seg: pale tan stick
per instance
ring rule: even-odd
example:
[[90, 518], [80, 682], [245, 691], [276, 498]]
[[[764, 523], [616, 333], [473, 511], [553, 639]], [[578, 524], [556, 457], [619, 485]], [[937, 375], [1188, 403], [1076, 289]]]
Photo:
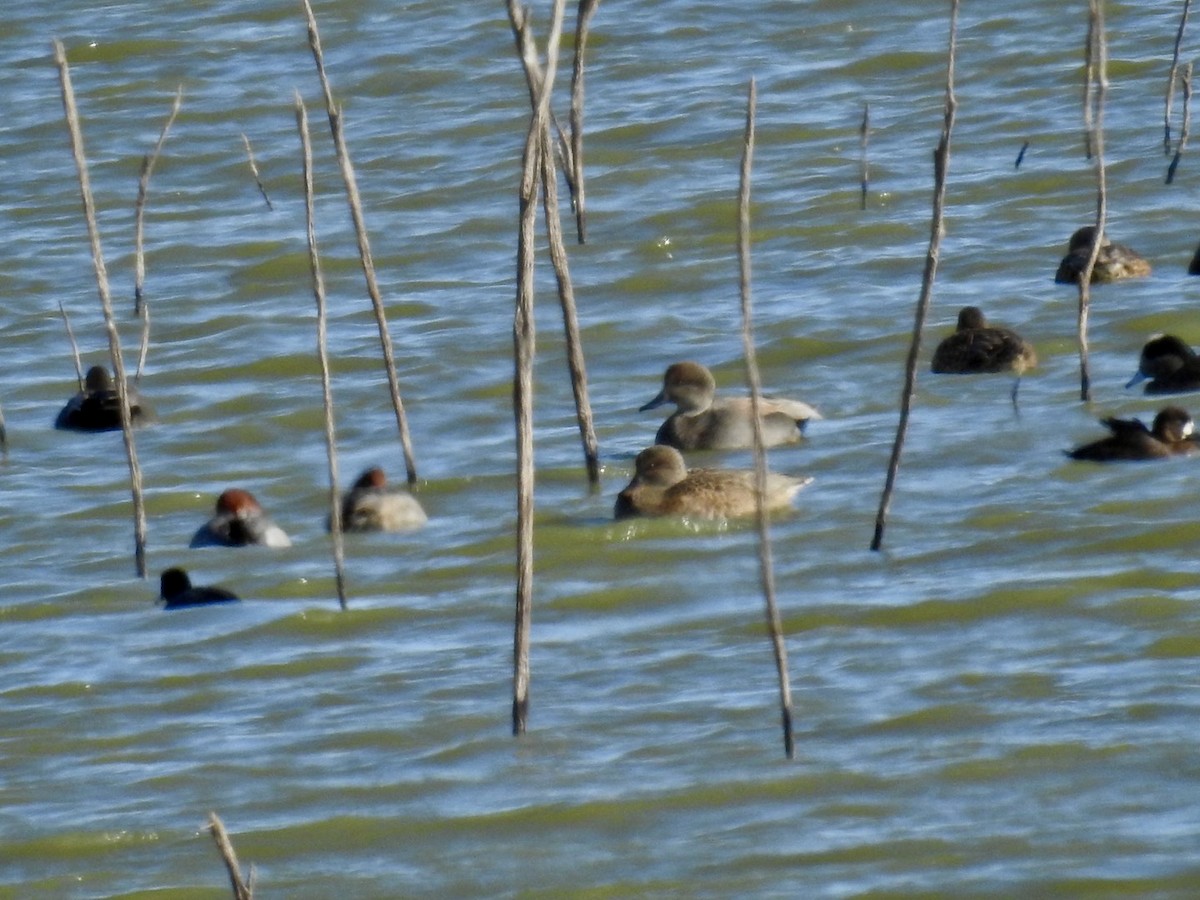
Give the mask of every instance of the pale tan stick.
[[247, 156], [248, 164], [254, 178], [257, 187], [269, 210], [273, 210], [273, 204], [261, 179], [259, 171], [250, 141], [245, 133], [241, 133], [241, 136]]
[[1184, 68], [1182, 77], [1183, 103], [1183, 121], [1179, 140], [1173, 157], [1167, 172], [1165, 184], [1173, 184], [1175, 173], [1187, 144], [1190, 133], [1190, 102], [1192, 94], [1192, 84], [1193, 64], [1189, 62]]
[[1093, 158], [1094, 109], [1095, 103], [1093, 94], [1095, 85], [1095, 64], [1094, 60], [1095, 48], [1095, 29], [1094, 17], [1089, 16], [1088, 28], [1085, 40], [1085, 80], [1083, 101], [1084, 107], [1085, 155], [1088, 160]]
[[954, 89], [954, 77], [959, 1], [951, 0], [950, 28], [945, 97], [945, 113], [943, 129], [934, 157], [935, 183], [931, 232], [906, 368], [899, 421], [875, 524], [874, 534], [870, 547], [874, 552], [881, 549], [891, 497], [894, 489], [913, 399], [922, 332], [930, 303], [944, 229], [944, 213], [950, 142], [957, 105]]
[[337, 473], [337, 454], [333, 403], [327, 347], [326, 308], [325, 286], [318, 251], [315, 227], [312, 155], [306, 110], [298, 91], [295, 95], [295, 111], [302, 148], [303, 174], [309, 261], [317, 312], [317, 348], [322, 381], [324, 419], [324, 431], [329, 471], [329, 518], [333, 549], [337, 594], [341, 609], [347, 609], [344, 568], [344, 550], [340, 495]]
[[209, 829], [227, 870], [235, 900], [253, 900], [253, 874], [251, 878], [251, 884], [247, 883], [242, 874], [235, 850], [222, 821], [215, 812], [210, 812]]
[[[517, 577], [514, 634], [514, 665], [512, 723], [513, 735], [526, 733], [529, 708], [530, 653], [533, 571], [533, 500], [532, 367], [535, 349], [533, 305], [536, 205], [540, 154], [549, 113], [550, 96], [556, 72], [565, 0], [555, 0], [547, 43], [547, 65], [530, 120], [523, 151], [523, 164], [519, 198], [518, 268], [514, 329], [514, 409], [517, 437]], [[510, 21], [517, 32], [517, 0], [507, 0]]]
[[69, 317], [61, 300], [59, 304], [60, 313], [64, 323], [72, 351], [74, 364], [77, 376], [78, 388], [81, 393], [85, 390], [84, 374], [82, 368], [80, 355]]
[[792, 703], [787, 654], [781, 618], [777, 606], [768, 513], [765, 507], [768, 474], [761, 419], [761, 384], [752, 329], [750, 244], [750, 185], [755, 136], [756, 82], [752, 77], [749, 88], [738, 205], [738, 247], [742, 325], [742, 336], [747, 378], [750, 390], [754, 444], [757, 525], [759, 534], [759, 560], [768, 632], [772, 646], [778, 675], [785, 756], [790, 759], [795, 754]]
[[860, 128], [860, 210], [866, 211], [869, 187], [869, 175], [868, 146], [870, 129], [869, 110], [869, 103], [865, 103]]
[[571, 102], [569, 120], [571, 135], [571, 160], [573, 171], [574, 201], [578, 243], [586, 243], [586, 217], [583, 160], [584, 64], [584, 58], [590, 23], [600, 0], [580, 0], [577, 14], [573, 68], [571, 86]]
[[135, 528], [135, 560], [137, 573], [140, 578], [146, 578], [146, 538], [147, 526], [142, 487], [142, 477], [132, 430], [132, 420], [124, 364], [117, 330], [114, 319], [107, 275], [95, 213], [95, 208], [69, 69], [63, 44], [55, 39], [53, 43], [55, 61], [58, 67], [64, 105], [72, 149], [78, 176], [97, 283], [114, 370], [114, 378], [118, 392], [120, 417], [131, 482]]
[[[151, 153], [143, 156], [139, 179], [135, 210], [135, 313], [140, 315], [143, 307], [143, 292], [145, 276], [144, 243], [144, 214], [150, 179], [168, 134], [181, 108], [182, 96], [182, 84], [177, 89], [169, 115], [162, 128], [157, 141]], [[140, 361], [138, 371], [140, 377], [141, 365]]]
[[[522, 62], [532, 107], [537, 105], [538, 89], [542, 82], [543, 76], [541, 65], [531, 31], [528, 27], [528, 10], [521, 5], [508, 4], [510, 22], [517, 45], [518, 55]], [[556, 147], [563, 164], [563, 171], [574, 205], [575, 201], [574, 164], [571, 144], [552, 109], [548, 114], [557, 136]]]
[[1180, 19], [1174, 44], [1172, 62], [1169, 70], [1164, 109], [1164, 155], [1171, 155], [1171, 122], [1173, 101], [1179, 64], [1180, 50], [1188, 19], [1190, 6], [1190, 0], [1184, 0]]
[[134, 380], [135, 384], [140, 384], [140, 380], [142, 376], [144, 367], [148, 352], [148, 347], [150, 335], [150, 316], [148, 310], [148, 304], [142, 303], [141, 317], [142, 326], [137, 365]]
[[309, 44], [313, 54], [322, 88], [331, 131], [355, 229], [361, 263], [379, 331], [382, 353], [388, 378], [389, 388], [405, 460], [407, 479], [410, 486], [417, 483], [417, 473], [407, 420], [399, 389], [391, 337], [388, 329], [385, 308], [377, 280], [355, 175], [342, 128], [342, 112], [335, 104], [325, 69], [317, 23], [309, 0], [303, 0], [307, 19]]

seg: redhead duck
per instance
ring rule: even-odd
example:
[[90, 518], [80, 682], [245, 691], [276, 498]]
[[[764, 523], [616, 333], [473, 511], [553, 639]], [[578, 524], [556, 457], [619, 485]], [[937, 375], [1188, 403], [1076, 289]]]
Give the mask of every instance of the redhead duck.
[[1143, 347], [1140, 356], [1138, 370], [1125, 386], [1129, 388], [1149, 379], [1143, 391], [1148, 394], [1180, 393], [1200, 389], [1200, 357], [1181, 339], [1172, 335], [1153, 335]]
[[1005, 328], [989, 326], [983, 313], [978, 307], [968, 306], [959, 311], [955, 333], [942, 340], [933, 354], [931, 372], [957, 374], [1013, 372], [1019, 375], [1038, 364], [1033, 346], [1013, 331]]
[[[1151, 273], [1151, 266], [1140, 254], [1124, 245], [1110, 242], [1105, 235], [1092, 272], [1091, 283], [1097, 284], [1108, 283], [1127, 278], [1147, 276]], [[1070, 238], [1067, 255], [1061, 261], [1055, 276], [1055, 283], [1066, 284], [1077, 283], [1080, 274], [1085, 267], [1091, 252], [1095, 234], [1095, 226], [1084, 226], [1076, 231]]]
[[[103, 366], [93, 366], [86, 373], [83, 390], [77, 393], [70, 399], [57, 416], [55, 423], [56, 429], [95, 432], [117, 430], [121, 429], [120, 398], [109, 373]], [[146, 419], [148, 411], [133, 388], [128, 389], [131, 420], [132, 424], [140, 424]]]
[[342, 526], [345, 531], [403, 531], [418, 529], [427, 522], [427, 517], [416, 498], [405, 492], [390, 492], [386, 490], [388, 482], [382, 468], [372, 467], [363, 472], [350, 490], [345, 493], [342, 506]]
[[1112, 432], [1108, 437], [1066, 452], [1072, 459], [1102, 462], [1155, 460], [1194, 453], [1200, 447], [1192, 437], [1193, 423], [1191, 416], [1179, 407], [1167, 406], [1158, 413], [1149, 429], [1138, 419], [1107, 418], [1100, 421]]
[[277, 548], [291, 547], [291, 542], [286, 533], [266, 516], [258, 502], [250, 492], [240, 489], [231, 488], [224, 491], [217, 500], [214, 516], [197, 531], [191, 542], [190, 547], [259, 545]]
[[[715, 399], [715, 380], [707, 368], [695, 362], [679, 362], [667, 367], [663, 379], [663, 388], [656, 397], [641, 407], [639, 411], [646, 411], [670, 402], [676, 404], [676, 411], [659, 427], [655, 443], [683, 450], [718, 450], [745, 449], [753, 446], [753, 426], [750, 397]], [[809, 420], [822, 418], [809, 404], [797, 400], [761, 398], [760, 407], [764, 446], [774, 446], [799, 441]]]
[[[635, 476], [617, 498], [613, 512], [617, 519], [638, 516], [679, 516], [704, 519], [742, 517], [756, 514], [755, 472], [742, 470], [688, 469], [680, 452], [670, 446], [656, 445], [639, 452], [635, 462]], [[764, 504], [771, 511], [787, 509], [798, 492], [813, 480], [769, 473]]]
[[205, 605], [238, 601], [239, 599], [235, 594], [223, 588], [206, 586], [193, 586], [187, 573], [179, 568], [170, 568], [163, 571], [160, 578], [160, 598], [163, 602], [163, 609], [170, 610]]

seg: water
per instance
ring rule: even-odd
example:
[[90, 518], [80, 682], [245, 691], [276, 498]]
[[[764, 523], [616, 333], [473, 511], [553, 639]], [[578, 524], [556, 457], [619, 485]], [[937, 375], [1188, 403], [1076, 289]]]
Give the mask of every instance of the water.
[[[391, 324], [430, 525], [417, 534], [348, 540], [350, 612], [337, 612], [323, 521], [326, 481], [292, 92], [309, 102], [317, 162], [319, 234], [327, 270], [343, 480], [378, 462], [397, 478], [404, 468], [300, 12], [292, 2], [71, 3], [16, 6], [0, 39], [3, 378], [0, 392], [11, 440], [0, 511], [3, 729], [0, 896], [218, 898], [229, 891], [203, 821], [219, 810], [264, 896], [1193, 897], [1198, 893], [1195, 722], [1200, 630], [1191, 463], [1103, 468], [1067, 463], [1060, 450], [1099, 434], [1098, 415], [1152, 415], [1156, 404], [1122, 386], [1148, 333], [1164, 329], [1200, 341], [1199, 283], [1183, 274], [1198, 236], [1187, 224], [1197, 164], [1186, 155], [1174, 187], [1162, 185], [1161, 108], [1177, 4], [1111, 4], [1110, 234], [1151, 258], [1153, 278], [1097, 289], [1091, 328], [1096, 402], [1078, 403], [1073, 290], [1050, 283], [1068, 234], [1094, 214], [1093, 176], [1080, 151], [1081, 14], [1030, 2], [963, 9], [947, 227], [924, 358], [967, 302], [1033, 339], [1041, 359], [1013, 416], [1006, 378], [922, 378], [883, 554], [866, 550], [888, 453], [928, 229], [932, 152], [940, 128], [947, 10], [879, 2], [603, 3], [596, 15], [587, 84], [589, 244], [570, 248], [605, 470], [602, 492], [586, 491], [549, 272], [541, 257], [537, 377], [537, 548], [530, 734], [510, 738], [514, 443], [509, 402], [517, 171], [528, 103], [502, 4], [324, 2], [317, 7], [331, 80], [342, 103]], [[797, 711], [797, 760], [784, 761], [751, 529], [610, 522], [611, 501], [661, 419], [639, 412], [671, 360], [700, 359], [731, 392], [741, 383], [733, 204], [749, 75], [760, 81], [754, 177], [754, 304], [764, 383], [822, 408], [807, 445], [773, 452], [772, 466], [817, 478], [772, 532]], [[149, 511], [151, 581], [135, 579], [121, 438], [55, 433], [49, 424], [75, 384], [56, 302], [68, 306], [88, 364], [103, 361], [105, 346], [49, 41], [67, 42], [125, 346], [137, 345], [132, 308], [132, 211], [137, 172], [181, 83], [185, 104], [152, 181], [146, 232], [153, 340], [142, 388], [159, 421], [137, 433]], [[219, 490], [251, 488], [296, 542], [285, 552], [186, 550]], [[153, 608], [158, 572], [173, 564], [248, 598], [241, 606], [165, 615]], [[858, 211], [858, 124], [870, 101], [872, 186], [867, 212]], [[240, 133], [249, 136], [276, 210], [262, 204], [244, 159]], [[744, 453], [708, 461], [744, 466]]]

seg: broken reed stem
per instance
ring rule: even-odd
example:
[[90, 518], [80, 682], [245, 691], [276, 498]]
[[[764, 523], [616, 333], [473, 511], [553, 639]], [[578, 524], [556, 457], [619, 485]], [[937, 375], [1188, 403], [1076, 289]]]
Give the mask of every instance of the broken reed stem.
[[243, 878], [235, 850], [222, 821], [215, 812], [210, 812], [209, 823], [208, 827], [228, 872], [232, 890], [235, 900], [253, 900], [253, 887]]
[[405, 462], [408, 485], [416, 485], [417, 474], [408, 425], [397, 378], [392, 342], [387, 323], [385, 308], [377, 280], [355, 175], [342, 128], [342, 114], [340, 108], [336, 106], [325, 69], [317, 23], [309, 0], [303, 0], [307, 19], [308, 37], [322, 89], [331, 132], [356, 234], [360, 260], [379, 331], [382, 353]]
[[1169, 70], [1164, 109], [1164, 155], [1171, 155], [1171, 125], [1172, 109], [1179, 63], [1180, 50], [1188, 18], [1190, 6], [1190, 0], [1184, 0], [1183, 7], [1173, 49], [1172, 63]]
[[1182, 75], [1183, 103], [1183, 119], [1180, 136], [1175, 152], [1167, 172], [1165, 183], [1169, 185], [1173, 183], [1175, 173], [1187, 144], [1190, 132], [1190, 101], [1192, 94], [1192, 85], [1193, 63], [1188, 63], [1185, 67]]
[[750, 244], [750, 186], [755, 135], [756, 81], [751, 77], [748, 96], [738, 203], [738, 248], [743, 348], [751, 402], [754, 449], [757, 524], [759, 536], [759, 560], [768, 632], [772, 645], [779, 682], [781, 714], [785, 754], [790, 760], [795, 754], [792, 704], [786, 645], [776, 599], [769, 520], [765, 505], [767, 485], [767, 463], [762, 432], [761, 405], [761, 384], [752, 329]]
[[112, 360], [119, 403], [120, 418], [131, 482], [135, 531], [135, 564], [138, 577], [146, 578], [146, 543], [147, 523], [142, 490], [142, 476], [134, 442], [127, 384], [119, 337], [114, 319], [108, 280], [95, 213], [95, 208], [76, 105], [64, 45], [56, 38], [53, 43], [55, 61], [59, 71], [63, 102], [69, 131], [71, 147], [76, 167], [96, 278]]
[[6, 461], [8, 453], [7, 431], [2, 409], [0, 409], [0, 453]]
[[1029, 140], [1024, 140], [1015, 161], [1014, 168], [1018, 170], [1031, 143]]
[[575, 215], [578, 241], [581, 245], [586, 242], [586, 219], [583, 159], [584, 64], [584, 59], [591, 18], [595, 13], [599, 0], [580, 0], [577, 13], [573, 67], [571, 86], [571, 101], [569, 117], [571, 144], [571, 162], [573, 170]]
[[337, 469], [337, 454], [333, 403], [327, 347], [327, 311], [325, 288], [316, 239], [315, 224], [312, 154], [306, 110], [300, 94], [296, 92], [294, 101], [297, 125], [302, 147], [302, 169], [304, 188], [307, 238], [310, 268], [317, 313], [317, 350], [321, 373], [324, 417], [324, 432], [329, 471], [329, 520], [332, 539], [337, 593], [340, 609], [347, 610], [347, 600], [345, 586], [343, 528]]
[[869, 117], [869, 103], [864, 103], [863, 112], [860, 128], [860, 210], [866, 211], [869, 186], [869, 173], [868, 148], [870, 124]]
[[[135, 314], [141, 315], [143, 307], [143, 291], [145, 276], [144, 245], [144, 214], [151, 175], [159, 157], [168, 133], [180, 111], [182, 99], [182, 84], [177, 89], [170, 112], [161, 130], [157, 141], [151, 153], [143, 156], [139, 177], [138, 190], [135, 205]], [[139, 375], [142, 368], [139, 362]]]
[[1095, 41], [1094, 22], [1093, 17], [1089, 16], [1087, 34], [1085, 40], [1085, 81], [1083, 98], [1084, 114], [1084, 120], [1085, 158], [1090, 161], [1093, 157], [1093, 134], [1094, 130], [1093, 115], [1094, 104], [1093, 93], [1095, 81], [1094, 70], [1094, 57]]
[[76, 372], [79, 392], [83, 392], [85, 388], [84, 377], [79, 350], [68, 315], [61, 300], [58, 304], [61, 316], [63, 320], [73, 355], [73, 359]]
[[[517, 285], [513, 332], [515, 365], [513, 398], [517, 437], [517, 576], [514, 633], [514, 661], [512, 729], [514, 735], [524, 734], [527, 730], [530, 672], [529, 664], [533, 573], [533, 483], [532, 370], [535, 347], [535, 334], [533, 308], [536, 205], [540, 157], [549, 114], [550, 95], [556, 72], [565, 0], [555, 0], [547, 43], [547, 64], [532, 112], [524, 146], [519, 202]], [[519, 31], [519, 0], [508, 0], [507, 7], [514, 32]]]
[[881, 549], [887, 516], [898, 470], [913, 399], [921, 338], [930, 303], [944, 229], [944, 212], [950, 143], [957, 105], [954, 89], [954, 77], [959, 0], [951, 0], [951, 5], [945, 98], [944, 125], [934, 157], [935, 184], [930, 238], [906, 366], [899, 421], [875, 524], [870, 550], [877, 551]]
[[140, 384], [140, 380], [142, 376], [145, 363], [148, 353], [148, 347], [150, 335], [150, 318], [147, 304], [143, 304], [140, 318], [142, 325], [137, 365], [134, 380], [135, 384]]
[[247, 157], [248, 164], [260, 194], [263, 198], [268, 209], [273, 211], [273, 204], [261, 179], [260, 174], [253, 151], [251, 143], [245, 133], [241, 133], [241, 136]]
[[1092, 143], [1094, 150], [1093, 160], [1097, 183], [1097, 202], [1094, 239], [1087, 262], [1078, 277], [1078, 307], [1077, 334], [1080, 362], [1080, 400], [1086, 403], [1091, 401], [1088, 332], [1090, 305], [1090, 284], [1096, 261], [1103, 245], [1107, 211], [1106, 176], [1104, 157], [1104, 106], [1108, 87], [1107, 72], [1107, 49], [1103, 8], [1103, 0], [1089, 0], [1089, 19], [1088, 36], [1092, 46], [1090, 55], [1094, 57], [1095, 63], [1091, 68], [1095, 82], [1093, 94], [1095, 107], [1093, 116]]

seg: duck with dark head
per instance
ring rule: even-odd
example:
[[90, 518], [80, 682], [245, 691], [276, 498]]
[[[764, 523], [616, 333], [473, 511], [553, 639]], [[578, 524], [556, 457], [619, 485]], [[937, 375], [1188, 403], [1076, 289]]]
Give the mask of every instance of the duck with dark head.
[[1187, 410], [1169, 405], [1158, 412], [1150, 429], [1139, 419], [1106, 418], [1100, 421], [1112, 432], [1109, 436], [1066, 452], [1072, 459], [1099, 462], [1155, 460], [1194, 454], [1200, 447], [1193, 436], [1193, 421]]

